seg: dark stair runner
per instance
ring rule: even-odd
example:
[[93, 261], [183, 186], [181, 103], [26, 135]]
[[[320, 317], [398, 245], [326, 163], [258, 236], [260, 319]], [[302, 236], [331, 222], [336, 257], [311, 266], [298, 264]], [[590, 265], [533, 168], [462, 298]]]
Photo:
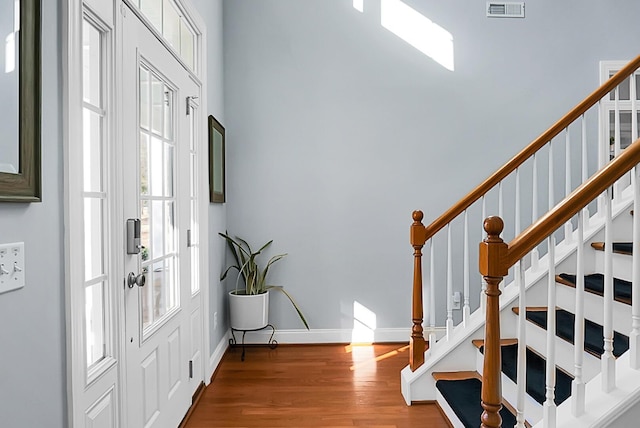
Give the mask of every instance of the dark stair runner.
[[[585, 319], [585, 332], [584, 349], [588, 352], [595, 356], [600, 357], [604, 351], [603, 346], [603, 326], [589, 320]], [[574, 345], [575, 327], [575, 318], [574, 314], [562, 309], [556, 309], [556, 335], [569, 342]], [[629, 338], [622, 334], [614, 331], [614, 345], [613, 354], [617, 358], [629, 349]], [[531, 311], [527, 310], [526, 315], [527, 319], [546, 330], [547, 322], [547, 311]]]
[[[612, 250], [616, 253], [628, 255], [632, 255], [633, 250], [632, 246], [632, 242], [614, 242], [612, 245]], [[604, 242], [596, 242], [592, 243], [592, 247], [603, 252], [604, 248]]]
[[[481, 380], [474, 378], [460, 380], [437, 380], [436, 386], [444, 398], [466, 428], [476, 428], [480, 426], [480, 420], [483, 410], [481, 406]], [[500, 412], [503, 427], [514, 427], [516, 423], [516, 417], [503, 405]]]
[[617, 243], [613, 243], [613, 251], [616, 252], [627, 254], [632, 254], [632, 242], [615, 242]]

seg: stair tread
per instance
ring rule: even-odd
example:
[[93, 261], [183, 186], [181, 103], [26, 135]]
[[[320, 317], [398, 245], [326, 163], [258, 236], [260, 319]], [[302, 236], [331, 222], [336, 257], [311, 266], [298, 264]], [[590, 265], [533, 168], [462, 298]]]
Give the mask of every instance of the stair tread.
[[[500, 345], [502, 346], [514, 344], [517, 344], [517, 339], [515, 338], [511, 338], [509, 339], [501, 339], [500, 341]], [[479, 349], [484, 346], [484, 342], [486, 342], [482, 339], [474, 339], [473, 341], [472, 339], [472, 344], [477, 348]]]
[[[631, 282], [617, 278], [613, 278], [614, 284], [614, 299], [619, 302], [631, 305]], [[603, 296], [604, 284], [604, 275], [599, 273], [595, 273], [593, 274], [585, 275], [585, 291], [601, 296]], [[575, 287], [576, 281], [576, 275], [564, 273], [562, 273], [556, 276], [556, 282], [573, 287]]]
[[481, 379], [481, 377], [477, 371], [454, 371], [450, 372], [433, 372], [432, 375], [436, 381], [441, 380], [461, 380], [473, 378]]
[[[480, 418], [483, 411], [481, 404], [481, 389], [482, 383], [480, 379], [476, 378], [452, 380], [440, 380], [436, 381], [436, 386], [453, 411], [458, 417], [465, 427], [470, 427], [477, 428], [480, 424]], [[502, 418], [502, 426], [508, 427], [515, 426], [516, 422], [515, 416], [507, 407], [503, 405], [500, 414]]]
[[[584, 350], [599, 358], [604, 351], [603, 346], [603, 327], [595, 322], [585, 319], [585, 331]], [[556, 308], [556, 335], [574, 345], [575, 327], [575, 318], [574, 314], [563, 309]], [[546, 330], [547, 322], [547, 310], [542, 311], [537, 308], [533, 310], [526, 309], [526, 318], [530, 321]], [[613, 354], [617, 358], [629, 349], [629, 338], [621, 333], [614, 331], [614, 347]]]
[[[526, 358], [527, 368], [526, 392], [535, 400], [541, 404], [545, 401], [546, 373], [546, 359], [542, 356], [529, 348], [527, 348]], [[517, 383], [517, 371], [518, 343], [514, 344], [501, 346], [502, 372], [515, 383]], [[558, 405], [565, 401], [571, 394], [571, 387], [572, 377], [561, 369], [556, 367], [555, 403]], [[482, 347], [479, 351], [483, 352]]]
[[[613, 245], [613, 252], [626, 255], [632, 255], [632, 242], [615, 242], [611, 245]], [[600, 251], [604, 251], [605, 246], [605, 242], [595, 242], [591, 244], [592, 248]]]

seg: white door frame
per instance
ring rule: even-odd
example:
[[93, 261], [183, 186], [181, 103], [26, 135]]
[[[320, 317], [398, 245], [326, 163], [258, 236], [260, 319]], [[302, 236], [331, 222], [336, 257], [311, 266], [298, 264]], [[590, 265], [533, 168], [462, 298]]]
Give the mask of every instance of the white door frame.
[[[83, 276], [81, 246], [83, 238], [82, 201], [79, 182], [82, 175], [82, 126], [82, 85], [77, 83], [82, 81], [82, 27], [84, 8], [90, 9], [93, 15], [99, 18], [108, 31], [108, 47], [111, 61], [106, 75], [112, 103], [111, 112], [120, 111], [122, 86], [121, 65], [121, 47], [116, 43], [121, 29], [120, 0], [66, 0], [62, 6], [63, 28], [63, 58], [67, 58], [63, 65], [63, 133], [65, 249], [65, 303], [66, 325], [68, 422], [70, 427], [85, 427], [88, 423], [88, 411], [97, 414], [100, 406], [111, 406], [108, 413], [113, 416], [109, 423], [115, 427], [126, 427], [124, 408], [127, 400], [122, 362], [124, 358], [124, 290], [120, 283], [114, 285], [110, 300], [113, 316], [111, 330], [114, 336], [112, 353], [113, 359], [107, 362], [115, 373], [115, 385], [102, 394], [96, 405], [88, 405], [87, 372], [85, 368], [84, 327], [84, 288], [78, 285]], [[202, 323], [202, 371], [205, 383], [209, 384], [213, 369], [209, 365], [209, 342], [208, 195], [208, 176], [201, 173], [197, 188], [199, 204], [198, 215], [201, 220], [198, 238], [200, 246], [199, 265]], [[202, 94], [198, 111], [200, 120], [199, 159], [199, 171], [208, 172], [207, 126], [206, 33], [204, 21], [189, 0], [173, 0], [197, 33], [195, 79], [201, 84]], [[112, 224], [110, 240], [114, 249], [108, 256], [113, 258], [112, 271], [122, 272], [122, 257], [124, 245], [124, 225]], [[122, 126], [117, 115], [113, 114], [109, 131], [111, 143], [122, 136]], [[114, 160], [121, 154], [105, 149], [110, 177], [114, 172]], [[115, 198], [111, 211], [122, 212], [119, 190], [112, 188]], [[90, 385], [95, 385], [106, 376], [100, 375]], [[122, 279], [118, 277], [112, 281], [117, 282]]]

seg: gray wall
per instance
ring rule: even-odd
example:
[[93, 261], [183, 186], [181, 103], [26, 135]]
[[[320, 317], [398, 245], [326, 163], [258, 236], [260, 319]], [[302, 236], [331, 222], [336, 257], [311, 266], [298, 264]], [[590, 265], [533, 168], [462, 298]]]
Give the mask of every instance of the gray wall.
[[[527, 2], [526, 19], [490, 19], [485, 16], [485, 1], [455, 1], [441, 2], [410, 0], [404, 2], [454, 35], [455, 71], [448, 71], [380, 25], [380, 0], [365, 0], [364, 14], [353, 9], [351, 0], [237, 0], [224, 3], [225, 99], [228, 157], [228, 229], [257, 245], [274, 238], [273, 251], [290, 253], [273, 271], [273, 282], [283, 285], [295, 296], [314, 328], [352, 328], [354, 300], [376, 313], [378, 328], [409, 327], [412, 251], [407, 241], [412, 209], [423, 209], [426, 223], [434, 219], [598, 86], [599, 61], [635, 58], [640, 32], [636, 24], [640, 3], [631, 0], [615, 2], [550, 1]], [[273, 322], [280, 328], [302, 327], [284, 299], [277, 295], [271, 305]]]
[[[223, 86], [223, 4], [222, 0], [191, 0], [206, 22], [207, 30], [207, 75], [208, 85], [207, 104], [208, 114], [212, 115], [224, 125], [225, 121], [223, 102], [224, 87]], [[209, 247], [209, 260], [210, 278], [209, 282], [210, 328], [210, 356], [228, 329], [226, 313], [226, 302], [224, 298], [224, 289], [220, 286], [219, 277], [222, 267], [224, 242], [217, 236], [217, 232], [226, 230], [226, 204], [209, 204], [209, 230], [210, 234]], [[217, 311], [219, 324], [214, 327], [214, 315]]]
[[66, 427], [66, 384], [63, 258], [63, 212], [61, 100], [61, 48], [60, 1], [42, 1], [42, 12], [42, 56], [42, 203], [24, 204], [6, 203], [0, 204], [0, 243], [21, 241], [25, 243], [26, 286], [22, 289], [0, 295], [0, 425], [10, 427]]

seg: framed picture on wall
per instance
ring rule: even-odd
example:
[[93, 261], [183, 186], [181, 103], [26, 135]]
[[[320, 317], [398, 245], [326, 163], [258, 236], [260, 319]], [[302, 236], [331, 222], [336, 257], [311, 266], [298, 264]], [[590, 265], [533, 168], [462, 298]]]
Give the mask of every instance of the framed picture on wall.
[[210, 202], [215, 203], [225, 203], [225, 129], [220, 122], [210, 114], [208, 119], [209, 131], [209, 180]]

